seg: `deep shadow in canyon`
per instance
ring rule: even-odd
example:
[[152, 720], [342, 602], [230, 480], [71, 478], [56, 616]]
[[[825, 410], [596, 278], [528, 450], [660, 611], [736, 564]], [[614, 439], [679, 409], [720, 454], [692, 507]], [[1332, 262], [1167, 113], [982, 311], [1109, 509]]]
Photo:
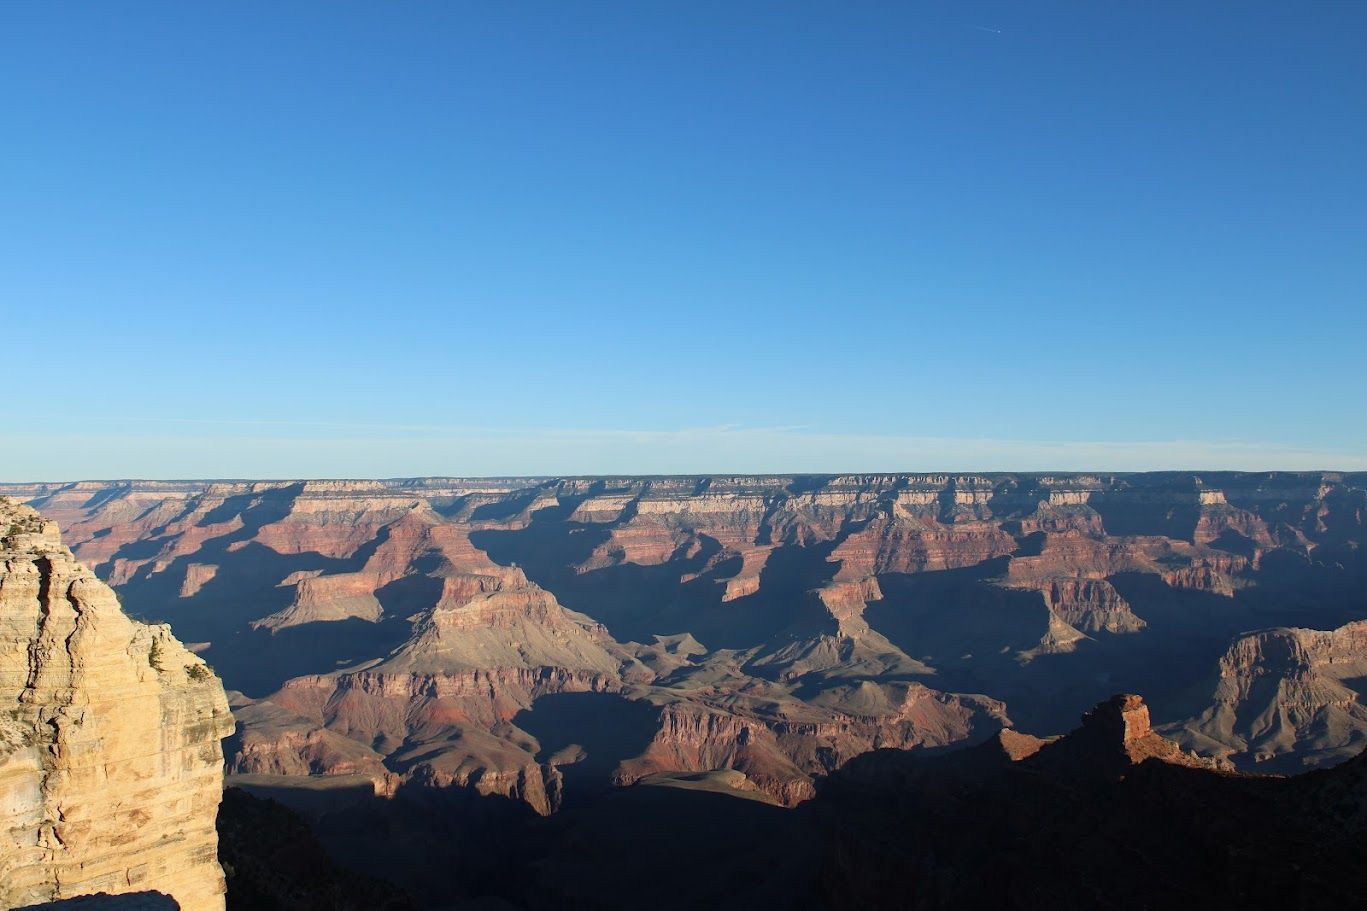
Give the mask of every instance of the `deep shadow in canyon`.
[[569, 808], [591, 800], [614, 788], [613, 773], [619, 764], [641, 754], [649, 745], [659, 725], [659, 708], [646, 702], [629, 700], [615, 694], [599, 693], [563, 693], [544, 696], [536, 700], [530, 709], [518, 713], [511, 722], [537, 739], [541, 748], [536, 758], [544, 763], [558, 754], [573, 753], [576, 760], [557, 765], [563, 780], [563, 806]]
[[[256, 826], [270, 827], [264, 851], [285, 851], [284, 876], [308, 880], [335, 865], [348, 872], [333, 874], [381, 908], [623, 909], [774, 908], [795, 911], [889, 909], [1152, 909], [1190, 905], [1213, 909], [1354, 907], [1367, 897], [1367, 873], [1360, 864], [1361, 838], [1367, 835], [1367, 754], [1331, 769], [1285, 778], [1231, 774], [1181, 752], [1151, 731], [1138, 697], [1116, 697], [1095, 707], [1072, 733], [1051, 742], [1009, 732], [956, 753], [885, 750], [866, 753], [832, 776], [812, 801], [787, 810], [741, 794], [646, 784], [597, 792], [547, 819], [507, 800], [408, 787], [389, 800], [360, 789], [250, 788], [254, 796], [275, 798], [307, 821], [331, 857], [318, 858], [290, 812], [230, 791], [220, 816], [225, 858], [261, 852]], [[249, 874], [235, 899], [230, 875], [229, 908], [287, 906], [240, 903], [257, 885]], [[366, 907], [340, 899], [336, 904], [293, 907]]]
[[[229, 880], [229, 908], [365, 908], [355, 902], [358, 894], [386, 909], [511, 908], [515, 909], [756, 908], [815, 909], [821, 842], [809, 813], [797, 813], [762, 802], [701, 790], [645, 785], [593, 791], [550, 818], [538, 817], [520, 802], [471, 792], [405, 787], [392, 798], [377, 798], [364, 787], [313, 790], [252, 784], [236, 796], [231, 788], [220, 815], [220, 831], [232, 826], [232, 836], [224, 838], [224, 858], [285, 851], [287, 875], [314, 884], [329, 865], [343, 872], [339, 881], [352, 884], [354, 894], [334, 905], [256, 905], [238, 900]], [[248, 875], [238, 895], [255, 895], [264, 888]], [[307, 845], [315, 838], [328, 857], [320, 860]], [[297, 828], [304, 823], [313, 835], [304, 838]], [[270, 881], [276, 893], [288, 889]]]

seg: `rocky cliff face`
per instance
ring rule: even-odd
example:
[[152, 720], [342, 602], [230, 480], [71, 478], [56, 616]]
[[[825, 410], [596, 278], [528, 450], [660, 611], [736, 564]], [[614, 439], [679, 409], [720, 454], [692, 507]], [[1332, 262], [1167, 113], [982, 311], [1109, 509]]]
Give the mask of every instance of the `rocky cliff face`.
[[1237, 639], [1220, 659], [1209, 705], [1193, 718], [1169, 726], [1169, 734], [1190, 747], [1231, 759], [1246, 767], [1285, 772], [1342, 761], [1358, 753], [1367, 743], [1367, 709], [1358, 690], [1367, 679], [1367, 622], [1358, 621], [1330, 631], [1280, 628], [1260, 631]]
[[782, 804], [794, 806], [816, 794], [816, 781], [867, 751], [884, 748], [940, 747], [980, 739], [1008, 723], [1004, 705], [987, 698], [941, 693], [921, 684], [877, 684], [868, 680], [838, 694], [825, 705], [783, 706], [780, 711], [746, 710], [732, 703], [696, 699], [667, 701], [661, 713], [659, 729], [644, 753], [623, 763], [614, 780], [627, 784], [658, 772], [734, 769]]
[[185, 911], [213, 911], [224, 908], [224, 878], [216, 857], [215, 815], [222, 791], [222, 754], [219, 741], [234, 729], [221, 684], [200, 658], [183, 648], [166, 627], [138, 624], [124, 616], [114, 593], [63, 546], [55, 523], [0, 497], [0, 906], [12, 907], [94, 893], [166, 893]]

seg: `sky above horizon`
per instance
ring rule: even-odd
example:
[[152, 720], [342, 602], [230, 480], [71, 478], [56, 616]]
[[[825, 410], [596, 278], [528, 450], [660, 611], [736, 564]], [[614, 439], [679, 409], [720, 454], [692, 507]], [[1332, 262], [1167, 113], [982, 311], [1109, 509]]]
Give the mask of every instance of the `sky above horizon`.
[[974, 470], [1367, 469], [1367, 4], [1078, 3], [247, 3], [10, 4], [0, 11], [0, 282], [8, 388], [0, 406], [0, 481], [141, 478]]

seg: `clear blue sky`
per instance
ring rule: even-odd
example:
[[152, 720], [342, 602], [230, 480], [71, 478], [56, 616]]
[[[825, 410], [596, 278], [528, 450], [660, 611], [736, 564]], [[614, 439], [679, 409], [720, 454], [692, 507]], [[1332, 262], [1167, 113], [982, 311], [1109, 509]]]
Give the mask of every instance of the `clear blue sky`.
[[8, 3], [0, 13], [0, 295], [8, 392], [0, 405], [0, 479], [839, 470], [1367, 466], [1367, 4], [1011, 2], [995, 3]]

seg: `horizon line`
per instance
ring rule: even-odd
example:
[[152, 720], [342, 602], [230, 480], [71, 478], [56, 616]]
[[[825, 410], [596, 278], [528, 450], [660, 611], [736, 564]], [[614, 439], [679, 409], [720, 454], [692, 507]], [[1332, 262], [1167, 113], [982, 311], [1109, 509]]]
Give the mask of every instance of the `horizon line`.
[[578, 473], [430, 474], [382, 476], [290, 476], [108, 477], [88, 477], [53, 480], [0, 480], [0, 487], [51, 486], [70, 486], [82, 484], [127, 484], [150, 483], [185, 484], [254, 484], [443, 481], [539, 481], [697, 479], [748, 477], [763, 479], [808, 478], [884, 477], [893, 478], [926, 476], [967, 477], [1015, 477], [1052, 476], [1073, 478], [1157, 475], [1188, 475], [1211, 474], [1245, 476], [1272, 475], [1367, 475], [1367, 469], [1318, 468], [1314, 469], [1277, 468], [1244, 469], [1222, 468], [1168, 468], [1101, 470], [1047, 469], [970, 469], [814, 471], [783, 472], [777, 471], [643, 472]]

